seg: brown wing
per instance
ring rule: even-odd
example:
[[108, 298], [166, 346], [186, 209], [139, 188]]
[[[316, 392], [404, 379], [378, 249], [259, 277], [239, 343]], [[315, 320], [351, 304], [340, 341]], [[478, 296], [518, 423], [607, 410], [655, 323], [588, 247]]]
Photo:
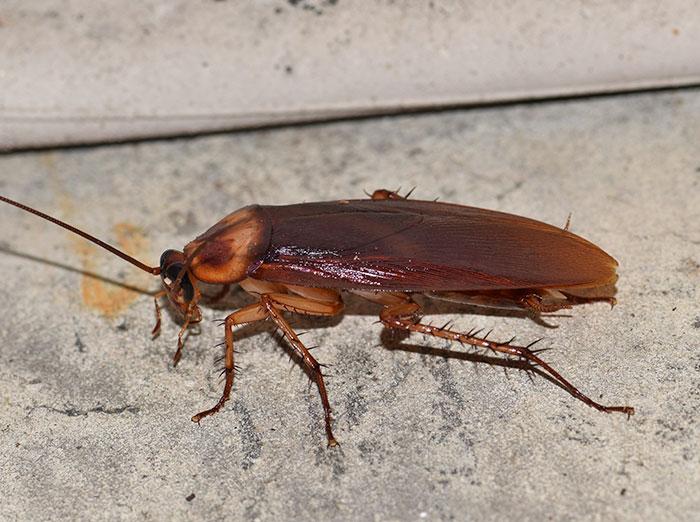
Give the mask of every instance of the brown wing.
[[583, 287], [609, 284], [615, 281], [616, 261], [595, 245], [572, 233], [534, 220], [504, 213], [453, 204], [410, 200], [354, 200], [344, 201], [261, 207], [271, 226], [271, 242], [263, 262], [249, 274], [255, 278], [304, 286], [401, 291], [464, 290]]

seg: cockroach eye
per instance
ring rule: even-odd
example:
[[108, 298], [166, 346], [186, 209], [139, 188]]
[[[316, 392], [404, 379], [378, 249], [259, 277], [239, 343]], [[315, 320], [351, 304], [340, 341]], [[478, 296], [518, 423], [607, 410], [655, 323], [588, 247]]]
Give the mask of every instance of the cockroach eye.
[[177, 255], [180, 254], [180, 258], [183, 255], [175, 250], [169, 249], [170, 250], [165, 250], [162, 254], [160, 258], [159, 265], [162, 273], [164, 273], [168, 267], [167, 265], [172, 264], [172, 263]]

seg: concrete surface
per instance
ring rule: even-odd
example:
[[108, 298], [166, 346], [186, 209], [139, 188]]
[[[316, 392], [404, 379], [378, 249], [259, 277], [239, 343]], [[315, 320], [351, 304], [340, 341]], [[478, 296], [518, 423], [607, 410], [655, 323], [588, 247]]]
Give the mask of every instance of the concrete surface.
[[0, 149], [170, 135], [293, 121], [309, 121], [340, 116], [389, 112], [412, 107], [426, 107], [700, 83], [697, 36], [700, 32], [700, 0], [637, 0], [633, 2], [593, 2], [589, 0], [524, 0], [397, 2], [353, 2], [330, 0], [300, 0], [232, 1], [146, 0], [116, 4], [108, 0], [6, 0], [0, 4]]
[[[233, 292], [224, 308], [206, 309], [200, 335], [190, 335], [180, 367], [170, 365], [178, 328], [166, 314], [162, 336], [151, 342], [152, 299], [82, 272], [153, 291], [158, 281], [45, 222], [5, 205], [0, 210], [2, 226], [0, 330], [0, 519], [259, 520], [422, 520], [477, 519], [688, 520], [700, 513], [700, 311], [697, 294], [700, 271], [700, 90], [674, 92], [451, 112], [244, 133], [196, 139], [0, 156], [0, 192], [57, 215], [155, 263], [163, 249], [180, 246], [233, 209], [253, 202], [276, 203], [357, 197], [377, 187], [417, 187], [416, 196], [502, 209], [562, 225], [571, 211], [573, 230], [603, 246], [620, 261], [619, 306], [587, 305], [550, 320], [561, 327], [552, 330], [523, 318], [494, 314], [450, 314], [460, 328], [493, 327], [495, 337], [545, 338], [546, 358], [584, 391], [604, 402], [635, 405], [635, 417], [597, 413], [545, 380], [482, 363], [381, 346], [375, 308], [352, 298], [341, 320], [300, 321], [321, 362], [333, 364], [328, 385], [342, 449], [326, 450], [318, 395], [264, 326], [244, 329], [237, 344], [241, 369], [226, 410], [196, 426], [189, 416], [215, 403], [221, 391], [216, 369], [222, 330], [212, 321], [246, 300]], [[438, 348], [446, 345], [411, 338], [408, 344]]]

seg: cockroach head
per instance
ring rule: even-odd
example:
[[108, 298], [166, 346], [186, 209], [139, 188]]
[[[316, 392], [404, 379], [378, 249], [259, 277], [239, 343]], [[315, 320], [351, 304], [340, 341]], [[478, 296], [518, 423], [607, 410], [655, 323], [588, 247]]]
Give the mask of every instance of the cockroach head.
[[190, 323], [195, 323], [201, 321], [201, 313], [197, 304], [200, 295], [196, 285], [196, 279], [193, 279], [190, 273], [184, 253], [174, 250], [167, 250], [161, 255], [160, 262], [160, 274], [163, 285], [169, 300], [175, 309], [181, 314], [183, 318], [188, 319]]

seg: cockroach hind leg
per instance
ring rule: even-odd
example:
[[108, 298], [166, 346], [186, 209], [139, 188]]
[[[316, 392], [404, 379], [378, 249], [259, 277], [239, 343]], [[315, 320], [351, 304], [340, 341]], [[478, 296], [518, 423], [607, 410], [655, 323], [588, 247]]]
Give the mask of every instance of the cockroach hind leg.
[[415, 189], [417, 187], [414, 187], [408, 191], [408, 193], [404, 196], [400, 195], [401, 186], [395, 190], [381, 189], [375, 190], [370, 196], [372, 200], [403, 200], [408, 198]]
[[418, 304], [412, 301], [405, 303], [385, 306], [380, 313], [380, 320], [388, 328], [405, 330], [464, 344], [487, 349], [499, 353], [523, 359], [546, 374], [555, 382], [580, 401], [600, 411], [608, 413], [617, 412], [626, 414], [628, 417], [634, 414], [634, 408], [630, 406], [605, 406], [594, 401], [583, 393], [529, 348], [532, 344], [525, 346], [514, 345], [515, 337], [505, 342], [490, 341], [482, 337], [477, 337], [477, 332], [461, 333], [448, 328], [442, 328], [419, 322], [414, 322], [407, 318], [417, 314], [420, 308]]
[[373, 200], [387, 200], [392, 199], [392, 195], [396, 193], [386, 189], [378, 189], [373, 191], [370, 197]]

